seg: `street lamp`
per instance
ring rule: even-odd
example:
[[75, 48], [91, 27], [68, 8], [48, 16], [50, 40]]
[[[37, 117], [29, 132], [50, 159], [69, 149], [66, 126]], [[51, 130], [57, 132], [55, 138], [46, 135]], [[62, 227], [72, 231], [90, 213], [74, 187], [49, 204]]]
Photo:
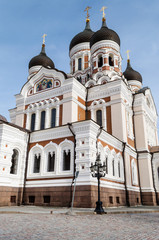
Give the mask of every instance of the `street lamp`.
[[106, 172], [106, 166], [105, 161], [103, 165], [102, 164], [100, 158], [100, 153], [99, 155], [98, 153], [97, 158], [94, 165], [93, 164], [92, 162], [91, 164], [91, 168], [90, 166], [92, 177], [97, 177], [98, 181], [98, 201], [96, 203], [96, 207], [95, 212], [98, 214], [103, 214], [104, 212], [104, 210], [102, 206], [102, 201], [100, 201], [100, 178], [105, 176]]

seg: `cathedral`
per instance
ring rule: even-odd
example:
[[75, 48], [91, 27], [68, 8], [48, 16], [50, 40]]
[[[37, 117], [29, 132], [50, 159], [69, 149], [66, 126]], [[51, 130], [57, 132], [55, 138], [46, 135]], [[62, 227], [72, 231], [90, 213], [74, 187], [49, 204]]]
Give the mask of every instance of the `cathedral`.
[[88, 11], [84, 30], [72, 38], [69, 45], [70, 67], [70, 74], [57, 69], [52, 59], [47, 56], [45, 47], [45, 33], [40, 54], [31, 59], [28, 66], [29, 73], [27, 80], [22, 87], [20, 93], [16, 94], [16, 107], [10, 110], [10, 122], [0, 114], [0, 206], [25, 204], [30, 205], [65, 207], [69, 207], [72, 199], [76, 173], [79, 172], [76, 182], [76, 187], [74, 207], [95, 207], [98, 196], [98, 189], [97, 178], [92, 177], [90, 167], [95, 163], [98, 153], [102, 163], [106, 168], [106, 175], [100, 179], [101, 200], [104, 207], [132, 206], [143, 205], [159, 205], [159, 151], [157, 131], [157, 111], [150, 88], [144, 86], [144, 81], [140, 73], [134, 70], [128, 54], [126, 70], [122, 72], [122, 60], [120, 52], [120, 39], [117, 33], [108, 27], [103, 9], [101, 28], [95, 32], [91, 29]]

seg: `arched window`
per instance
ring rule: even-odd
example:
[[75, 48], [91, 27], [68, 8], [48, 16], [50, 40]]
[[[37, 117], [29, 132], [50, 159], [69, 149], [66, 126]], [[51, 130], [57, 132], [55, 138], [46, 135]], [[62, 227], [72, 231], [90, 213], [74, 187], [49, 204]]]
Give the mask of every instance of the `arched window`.
[[121, 177], [120, 166], [120, 161], [118, 161], [118, 173], [119, 179]]
[[82, 70], [82, 58], [79, 58], [78, 61], [78, 70]]
[[102, 126], [102, 110], [97, 110], [96, 113], [96, 121], [98, 125]]
[[45, 111], [42, 111], [41, 114], [41, 119], [40, 130], [43, 130], [45, 127]]
[[110, 55], [109, 58], [109, 64], [110, 66], [114, 66], [114, 62], [113, 55]]
[[49, 152], [48, 155], [48, 166], [47, 171], [49, 172], [53, 172], [54, 171], [55, 159], [55, 152], [51, 152], [53, 153]]
[[56, 125], [56, 109], [55, 108], [51, 110], [51, 128], [54, 128]]
[[67, 171], [70, 170], [70, 166], [71, 154], [70, 150], [66, 151], [65, 149], [63, 152], [63, 171]]
[[31, 131], [34, 131], [35, 129], [35, 122], [36, 114], [34, 112], [31, 116]]
[[41, 155], [39, 154], [35, 154], [34, 157], [34, 164], [33, 173], [39, 173], [40, 171], [40, 167]]
[[112, 173], [114, 177], [115, 175], [115, 162], [113, 158], [112, 163]]
[[98, 58], [98, 67], [102, 67], [103, 65], [103, 58], [104, 57], [100, 56]]
[[18, 151], [15, 149], [13, 149], [13, 153], [11, 162], [12, 162], [10, 170], [10, 174], [17, 174], [18, 161], [19, 155]]

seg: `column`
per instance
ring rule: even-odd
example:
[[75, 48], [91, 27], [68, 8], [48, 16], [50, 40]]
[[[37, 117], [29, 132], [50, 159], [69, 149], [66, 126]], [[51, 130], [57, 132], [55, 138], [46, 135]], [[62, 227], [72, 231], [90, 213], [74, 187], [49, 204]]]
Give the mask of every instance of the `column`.
[[46, 112], [45, 121], [45, 128], [50, 128], [51, 124], [50, 113], [50, 108], [46, 108]]
[[106, 131], [107, 130], [107, 126], [106, 113], [106, 106], [103, 106], [102, 114], [103, 116], [102, 115], [103, 121], [103, 127]]
[[39, 109], [37, 109], [36, 114], [35, 126], [35, 130], [39, 130], [40, 128], [40, 122], [41, 118], [40, 113], [41, 113]]
[[31, 120], [31, 113], [29, 112], [27, 112], [26, 126], [27, 127], [25, 128], [30, 130]]
[[56, 110], [56, 125], [54, 126], [59, 126], [59, 105], [57, 105]]

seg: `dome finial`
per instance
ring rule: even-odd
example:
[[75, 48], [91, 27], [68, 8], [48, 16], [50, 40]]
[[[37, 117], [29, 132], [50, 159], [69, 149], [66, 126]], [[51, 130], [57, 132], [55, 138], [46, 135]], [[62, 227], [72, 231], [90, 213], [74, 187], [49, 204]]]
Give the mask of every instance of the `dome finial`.
[[103, 13], [103, 16], [102, 21], [105, 22], [106, 18], [105, 20], [105, 15], [106, 15], [104, 11], [104, 10], [108, 8], [105, 6], [103, 6], [100, 11], [104, 12]]
[[88, 6], [87, 6], [84, 11], [88, 12], [87, 13], [86, 20], [86, 22], [88, 22], [91, 20], [89, 18], [90, 16], [88, 11], [90, 11], [88, 10], [92, 8]]

